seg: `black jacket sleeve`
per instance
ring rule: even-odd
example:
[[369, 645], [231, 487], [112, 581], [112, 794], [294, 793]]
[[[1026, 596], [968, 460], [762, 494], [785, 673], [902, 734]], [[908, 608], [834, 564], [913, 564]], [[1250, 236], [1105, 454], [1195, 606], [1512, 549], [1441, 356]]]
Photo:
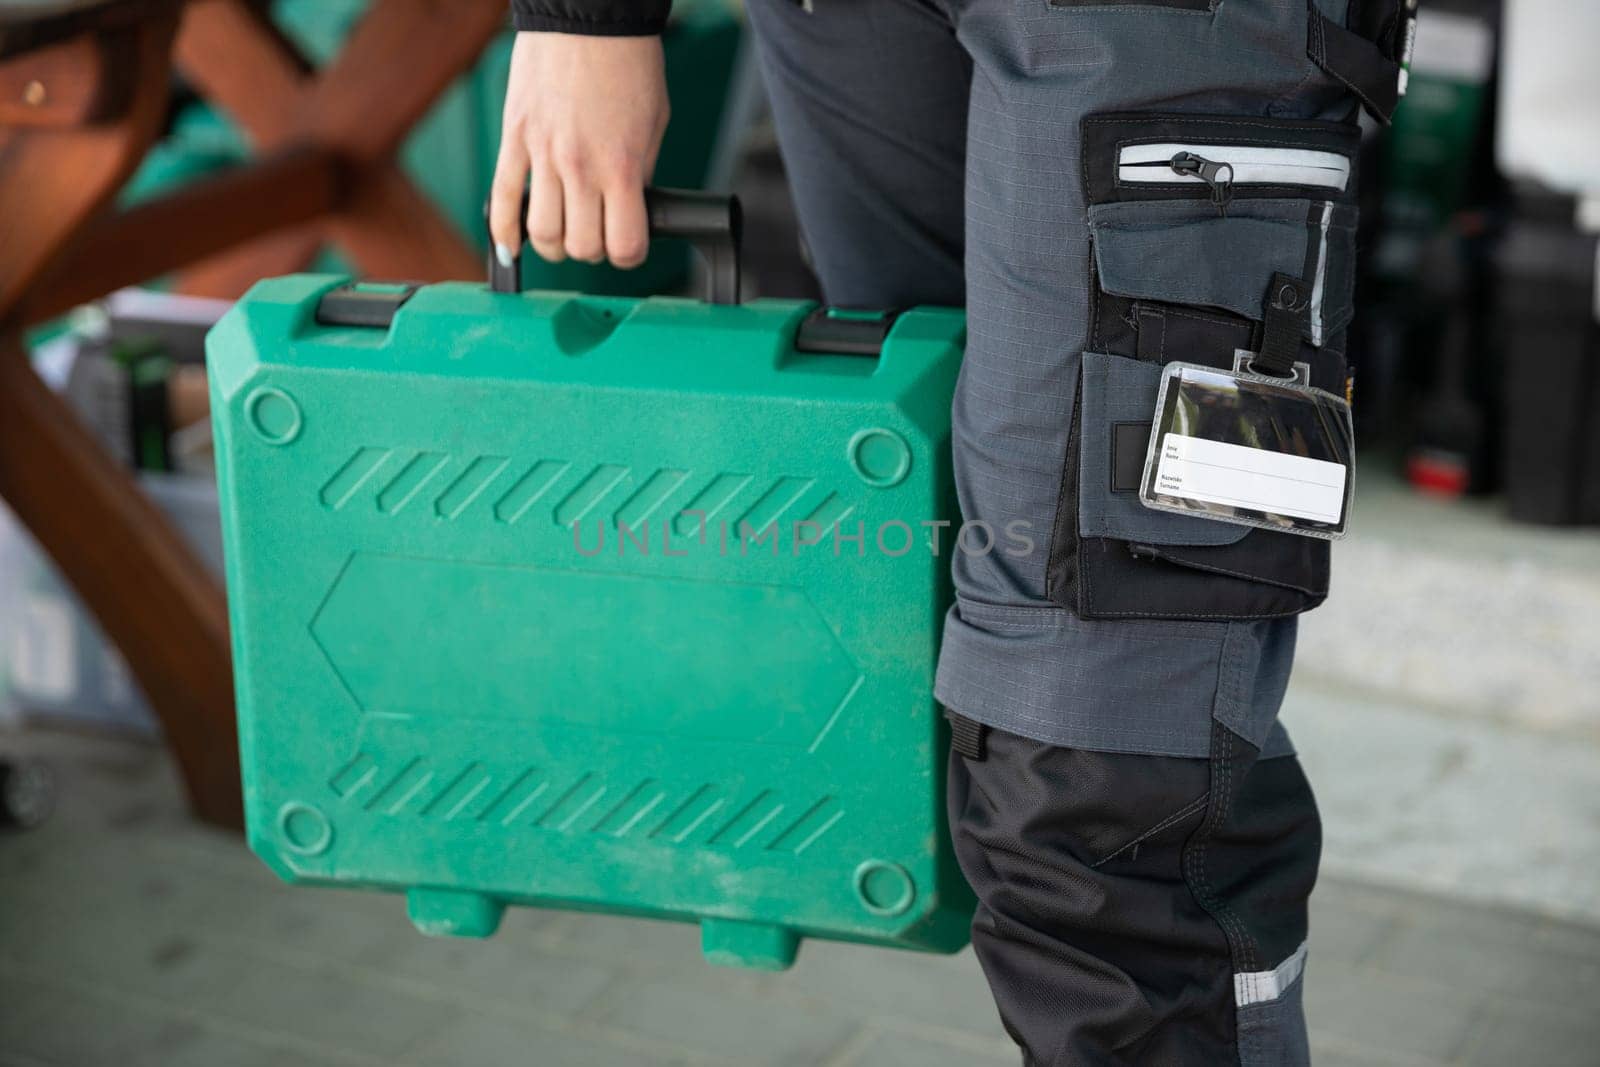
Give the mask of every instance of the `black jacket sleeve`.
[[666, 23], [672, 0], [512, 0], [511, 5], [515, 27], [520, 31], [538, 31], [610, 36], [639, 36], [660, 34]]

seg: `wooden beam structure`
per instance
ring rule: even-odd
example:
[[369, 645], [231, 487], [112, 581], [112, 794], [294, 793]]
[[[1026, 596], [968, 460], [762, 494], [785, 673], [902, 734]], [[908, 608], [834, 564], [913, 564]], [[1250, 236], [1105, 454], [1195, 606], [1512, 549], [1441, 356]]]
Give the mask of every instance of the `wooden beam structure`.
[[[32, 372], [22, 341], [22, 329], [127, 284], [174, 272], [182, 288], [212, 296], [236, 296], [258, 277], [299, 269], [331, 240], [368, 275], [428, 280], [477, 276], [479, 257], [400, 170], [394, 155], [409, 131], [506, 22], [504, 0], [375, 0], [337, 57], [316, 71], [250, 0], [65, 0], [0, 12], [0, 495], [41, 543], [121, 651], [162, 723], [199, 818], [236, 827], [241, 815], [226, 606], [222, 591], [160, 513], [72, 413]], [[155, 140], [165, 119], [173, 70], [242, 126], [258, 153], [255, 160], [124, 212], [111, 209], [115, 196]]]

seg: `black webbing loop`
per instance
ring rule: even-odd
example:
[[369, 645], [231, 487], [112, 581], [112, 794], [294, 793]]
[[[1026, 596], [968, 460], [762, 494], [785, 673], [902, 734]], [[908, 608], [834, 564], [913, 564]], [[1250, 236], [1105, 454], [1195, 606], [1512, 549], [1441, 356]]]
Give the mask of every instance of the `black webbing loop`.
[[1259, 374], [1283, 378], [1292, 378], [1309, 307], [1310, 285], [1281, 272], [1274, 275], [1265, 298], [1262, 340], [1258, 351], [1250, 362], [1249, 369]]
[[[1314, 0], [1310, 0], [1311, 13], [1307, 52], [1316, 64], [1351, 90], [1362, 102], [1373, 117], [1385, 124], [1389, 123], [1404, 91], [1405, 72], [1401, 63], [1387, 56], [1378, 44], [1330, 19], [1318, 10]], [[1409, 20], [1401, 29], [1408, 48], [1415, 21]]]
[[946, 716], [950, 723], [952, 733], [951, 746], [954, 751], [969, 760], [983, 760], [985, 756], [985, 736], [988, 728], [982, 724], [946, 709]]

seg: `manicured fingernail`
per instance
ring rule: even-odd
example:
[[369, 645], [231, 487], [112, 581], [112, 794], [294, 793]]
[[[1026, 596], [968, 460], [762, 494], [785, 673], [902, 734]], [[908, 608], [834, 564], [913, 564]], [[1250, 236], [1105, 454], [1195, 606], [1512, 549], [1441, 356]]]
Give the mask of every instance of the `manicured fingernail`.
[[505, 268], [509, 268], [513, 266], [514, 255], [511, 249], [504, 244], [497, 242], [494, 245], [496, 258], [500, 265]]

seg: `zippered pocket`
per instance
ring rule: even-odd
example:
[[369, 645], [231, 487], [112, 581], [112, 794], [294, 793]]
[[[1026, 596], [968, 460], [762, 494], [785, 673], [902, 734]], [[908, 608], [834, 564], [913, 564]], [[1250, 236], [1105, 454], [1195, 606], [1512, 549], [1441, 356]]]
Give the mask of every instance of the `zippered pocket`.
[[1276, 273], [1303, 281], [1308, 301], [1299, 321], [1306, 345], [1300, 358], [1310, 361], [1317, 386], [1344, 391], [1343, 329], [1351, 317], [1355, 236], [1358, 130], [1355, 124], [1256, 117], [1126, 112], [1087, 116], [1081, 127], [1083, 177], [1094, 255], [1094, 311], [1089, 345], [1099, 351], [1143, 358], [1167, 358], [1163, 336], [1147, 336], [1133, 304], [1165, 315], [1144, 316], [1153, 324], [1178, 324], [1193, 338], [1201, 315], [1226, 314], [1234, 320], [1218, 329], [1202, 357], [1229, 365], [1234, 347], [1255, 347], [1264, 340], [1266, 288]]
[[1200, 183], [1210, 188], [1212, 201], [1225, 206], [1236, 188], [1243, 186], [1299, 187], [1324, 193], [1343, 193], [1350, 182], [1351, 160], [1341, 153], [1321, 150], [1254, 145], [1159, 142], [1123, 145], [1117, 155], [1117, 179], [1119, 183], [1178, 185]]
[[1359, 145], [1359, 132], [1349, 124], [1260, 118], [1228, 118], [1165, 114], [1121, 113], [1091, 116], [1083, 122], [1083, 179], [1090, 204], [1152, 199], [1208, 199], [1223, 205], [1235, 198], [1300, 197], [1347, 202], [1355, 201], [1354, 163]]

